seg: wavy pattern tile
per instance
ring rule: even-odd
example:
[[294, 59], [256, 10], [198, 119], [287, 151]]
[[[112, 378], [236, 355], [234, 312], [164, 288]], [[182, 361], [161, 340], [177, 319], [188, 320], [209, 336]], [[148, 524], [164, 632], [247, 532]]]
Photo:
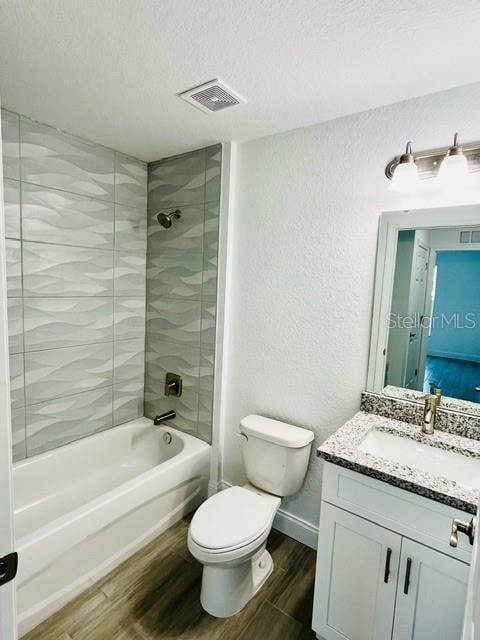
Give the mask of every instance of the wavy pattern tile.
[[24, 296], [113, 296], [113, 252], [104, 251], [95, 249], [23, 242]]
[[20, 177], [20, 149], [19, 142], [20, 138], [19, 127], [19, 115], [3, 109], [1, 110], [2, 142], [3, 166], [3, 173], [5, 177], [19, 179]]
[[220, 200], [221, 176], [221, 166], [222, 148], [220, 144], [219, 144], [206, 148], [206, 156], [205, 201], [210, 202], [214, 201], [217, 202]]
[[25, 415], [26, 411], [24, 407], [12, 408], [11, 416], [12, 426], [13, 456], [13, 461], [16, 462], [26, 458], [26, 420]]
[[19, 353], [23, 352], [24, 347], [23, 324], [23, 306], [21, 298], [8, 298], [7, 303], [8, 324], [9, 346], [9, 350], [10, 354]]
[[25, 395], [27, 405], [41, 402], [51, 399], [113, 385], [113, 343], [102, 343], [93, 345], [87, 345], [25, 353]]
[[133, 338], [143, 338], [145, 334], [145, 298], [115, 298], [114, 303], [114, 334], [115, 340], [121, 340]]
[[145, 163], [126, 155], [116, 152], [115, 155], [115, 202], [145, 209], [147, 204], [147, 181], [148, 175]]
[[116, 385], [130, 381], [141, 381], [143, 385], [145, 364], [145, 352], [144, 354], [145, 345], [143, 339], [117, 341], [114, 346], [114, 384]]
[[24, 358], [23, 354], [12, 354], [9, 358], [11, 405], [13, 409], [24, 406], [25, 405], [24, 386]]
[[130, 381], [117, 385], [113, 386], [113, 422], [115, 426], [144, 415], [144, 387], [143, 382]]
[[145, 296], [146, 263], [146, 256], [142, 253], [133, 253], [115, 252], [114, 257], [114, 290], [115, 296]]
[[188, 389], [197, 390], [198, 385], [200, 358], [200, 352], [198, 348], [191, 347], [179, 344], [164, 342], [153, 339], [147, 334], [146, 352], [145, 356], [146, 378], [146, 389], [154, 396], [162, 395], [163, 391], [166, 373], [170, 371], [182, 375], [184, 389]]
[[114, 219], [114, 213], [113, 204], [45, 187], [23, 183], [22, 190], [22, 232], [24, 240], [107, 249], [113, 249]]
[[145, 253], [146, 249], [147, 219], [147, 212], [146, 207], [140, 209], [136, 209], [119, 204], [115, 204], [115, 250]]
[[151, 340], [156, 340], [168, 342], [174, 342], [199, 346], [200, 336], [200, 311], [201, 303], [194, 301], [189, 302], [163, 299], [158, 299], [151, 301], [147, 301], [147, 312], [146, 319], [147, 333]]
[[202, 292], [202, 299], [209, 301], [216, 301], [217, 291], [217, 276], [218, 254], [217, 250], [205, 249], [203, 256]]
[[186, 251], [178, 251], [164, 250], [157, 253], [152, 251], [148, 258], [147, 279], [147, 297], [151, 299], [161, 297], [196, 300], [200, 300], [202, 295], [202, 266], [203, 257], [201, 253]]
[[101, 200], [114, 201], [114, 151], [89, 143], [58, 131], [51, 127], [39, 124], [22, 117], [20, 121], [21, 149], [21, 173], [23, 181], [45, 186], [56, 188]]
[[206, 204], [205, 209], [204, 245], [204, 248], [217, 252], [218, 248], [219, 215], [219, 202], [211, 203]]
[[159, 211], [170, 212], [178, 207], [161, 206], [151, 209], [149, 204], [148, 229], [148, 252], [159, 253], [164, 250], [170, 250], [193, 251], [202, 252], [203, 248], [204, 218], [205, 204], [190, 206], [179, 206], [181, 213], [181, 218], [174, 221], [171, 228], [166, 229], [160, 225], [156, 219], [155, 214]]
[[213, 347], [215, 343], [216, 323], [216, 302], [206, 302], [202, 304], [201, 317], [201, 340], [202, 350], [207, 345]]
[[8, 239], [5, 241], [6, 255], [7, 289], [7, 295], [10, 297], [22, 297], [22, 272], [21, 249], [21, 241]]
[[201, 350], [200, 360], [199, 381], [199, 391], [206, 393], [213, 393], [214, 371], [214, 351], [212, 346], [210, 350], [208, 346]]
[[4, 199], [5, 221], [5, 234], [7, 238], [20, 239], [20, 182], [9, 179], [4, 179]]
[[184, 204], [193, 204], [205, 202], [205, 174], [206, 162], [205, 149], [177, 156], [171, 157], [149, 165], [149, 179], [148, 183], [149, 199], [149, 207], [166, 206], [173, 204], [177, 205]]
[[27, 407], [26, 412], [27, 455], [32, 456], [109, 428], [113, 426], [112, 403], [112, 387], [105, 388], [64, 397]]
[[203, 440], [210, 443], [212, 438], [212, 429], [213, 407], [213, 393], [199, 393], [198, 418], [198, 424], [197, 435]]
[[86, 297], [64, 298], [49, 298], [24, 298], [24, 312], [25, 350], [28, 351], [95, 343], [113, 341], [113, 298], [92, 298]]

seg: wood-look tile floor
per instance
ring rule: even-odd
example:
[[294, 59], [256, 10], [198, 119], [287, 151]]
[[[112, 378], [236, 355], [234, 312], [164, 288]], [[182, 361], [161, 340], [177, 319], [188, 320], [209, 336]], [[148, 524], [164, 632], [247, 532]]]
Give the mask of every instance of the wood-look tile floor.
[[25, 640], [252, 640], [259, 638], [271, 640], [306, 640], [315, 638], [311, 625], [315, 564], [315, 551], [275, 531], [271, 533], [268, 544], [275, 566], [273, 573], [259, 592], [238, 615], [225, 619], [217, 619], [204, 612], [199, 601], [202, 569], [189, 553], [186, 545], [188, 522], [186, 518], [164, 533], [23, 638]]

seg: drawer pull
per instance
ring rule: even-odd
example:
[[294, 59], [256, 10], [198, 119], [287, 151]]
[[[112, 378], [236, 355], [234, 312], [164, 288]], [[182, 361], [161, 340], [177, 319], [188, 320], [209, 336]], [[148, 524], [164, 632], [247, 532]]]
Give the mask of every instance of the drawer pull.
[[408, 595], [410, 583], [410, 577], [412, 564], [412, 560], [413, 559], [409, 558], [407, 560], [404, 587], [404, 595]]
[[392, 553], [392, 549], [391, 548], [387, 548], [386, 561], [385, 565], [384, 580], [385, 583], [388, 584], [390, 572], [390, 566]]

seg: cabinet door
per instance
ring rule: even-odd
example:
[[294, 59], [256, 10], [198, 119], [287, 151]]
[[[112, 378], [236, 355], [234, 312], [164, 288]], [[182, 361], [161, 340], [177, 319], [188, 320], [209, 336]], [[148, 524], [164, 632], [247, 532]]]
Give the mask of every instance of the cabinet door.
[[326, 503], [322, 502], [317, 563], [313, 625], [315, 632], [326, 640], [391, 640], [401, 543], [401, 536]]
[[469, 565], [409, 540], [403, 539], [394, 626], [393, 640], [461, 640], [469, 571]]

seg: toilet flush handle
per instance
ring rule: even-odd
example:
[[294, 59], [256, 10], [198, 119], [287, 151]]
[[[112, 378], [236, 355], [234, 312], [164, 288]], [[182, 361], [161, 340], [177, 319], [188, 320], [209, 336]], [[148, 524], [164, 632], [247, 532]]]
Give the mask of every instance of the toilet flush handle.
[[247, 435], [239, 432], [236, 433], [237, 437], [241, 439], [245, 442], [249, 441]]

